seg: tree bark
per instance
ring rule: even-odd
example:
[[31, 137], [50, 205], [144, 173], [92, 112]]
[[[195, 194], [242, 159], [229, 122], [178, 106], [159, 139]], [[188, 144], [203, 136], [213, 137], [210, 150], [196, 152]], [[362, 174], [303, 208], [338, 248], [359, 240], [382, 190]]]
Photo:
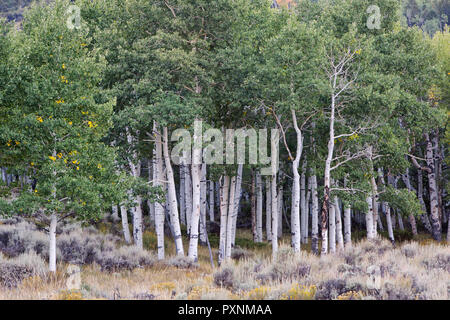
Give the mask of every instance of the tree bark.
[[123, 230], [124, 238], [127, 244], [130, 244], [131, 242], [131, 236], [130, 234], [128, 221], [127, 210], [125, 206], [121, 205], [120, 207], [121, 215], [122, 226]]
[[342, 224], [341, 211], [339, 203], [339, 200], [336, 196], [334, 199], [335, 212], [336, 222], [336, 237], [338, 249], [340, 252], [344, 247], [344, 243], [342, 229]]
[[277, 178], [276, 174], [272, 174], [271, 189], [271, 198], [272, 202], [271, 206], [272, 212], [272, 224], [271, 228], [272, 234], [272, 257], [274, 261], [276, 258], [277, 253], [278, 249], [278, 234], [277, 236], [278, 228], [278, 219], [277, 186]]
[[115, 203], [113, 206], [112, 204], [112, 214], [111, 216], [113, 221], [116, 222], [119, 220], [118, 211], [118, 207]]
[[261, 176], [258, 170], [256, 173], [256, 190], [257, 188], [256, 195], [256, 224], [257, 238], [256, 242], [262, 242], [263, 240], [263, 223], [262, 219], [263, 213], [262, 215], [263, 209], [263, 202], [262, 181]]
[[266, 237], [267, 241], [271, 241], [272, 240], [271, 221], [271, 217], [272, 211], [271, 206], [272, 202], [271, 197], [271, 186], [270, 177], [266, 177], [266, 227]]
[[198, 261], [198, 251], [199, 229], [199, 223], [201, 211], [201, 186], [200, 188], [201, 180], [201, 174], [202, 152], [201, 146], [198, 146], [195, 141], [197, 141], [202, 138], [194, 135], [194, 142], [192, 154], [192, 201], [193, 209], [191, 217], [191, 223], [190, 238], [188, 255], [194, 262]]
[[[165, 216], [165, 209], [164, 205], [158, 202], [155, 202], [155, 230], [157, 238], [157, 250], [158, 260], [163, 260], [165, 257], [164, 230]], [[163, 168], [162, 141], [161, 132], [158, 132], [158, 126], [156, 122], [154, 124], [155, 147], [156, 175], [155, 186], [159, 187], [163, 187], [165, 179]]]
[[367, 235], [367, 239], [371, 240], [375, 238], [375, 235], [373, 229], [374, 229], [374, 225], [373, 220], [374, 220], [373, 215], [373, 203], [371, 195], [366, 198], [366, 200], [368, 207], [368, 211], [365, 215], [366, 227]]
[[242, 185], [243, 165], [239, 163], [238, 167], [238, 171], [236, 179], [236, 187], [234, 203], [234, 207], [232, 217], [232, 229], [231, 242], [231, 246], [234, 247], [235, 245], [236, 232], [237, 220], [239, 209], [239, 205], [242, 194]]
[[335, 253], [336, 251], [336, 209], [332, 202], [329, 207], [329, 222], [328, 226], [329, 230], [329, 252], [331, 253]]
[[[201, 172], [200, 193], [200, 213], [202, 217], [203, 221], [206, 221], [206, 210], [207, 202], [206, 193], [207, 189], [206, 180], [206, 163], [203, 162], [201, 166]], [[203, 229], [204, 228], [200, 228], [200, 240], [201, 244], [206, 244], [206, 235]]]
[[250, 194], [251, 202], [251, 214], [252, 232], [253, 240], [254, 242], [258, 242], [258, 238], [256, 222], [256, 207], [257, 203], [256, 196], [256, 182], [255, 169], [252, 169], [251, 182], [251, 196]]
[[231, 258], [232, 239], [233, 217], [235, 203], [236, 181], [236, 176], [233, 176], [232, 178], [231, 176], [230, 187], [228, 205], [227, 227], [226, 232], [226, 237], [225, 258], [227, 260]]
[[180, 256], [184, 256], [184, 249], [183, 247], [181, 231], [179, 219], [178, 206], [176, 194], [176, 189], [173, 171], [170, 156], [168, 144], [168, 131], [167, 127], [164, 127], [164, 142], [163, 147], [165, 164], [167, 179], [168, 192], [168, 196], [170, 211], [170, 222], [172, 226], [176, 250], [176, 254]]
[[219, 258], [218, 256], [219, 266], [226, 258], [226, 238], [227, 230], [228, 204], [229, 192], [230, 176], [224, 176], [219, 183], [220, 185], [220, 227], [219, 250]]
[[318, 227], [318, 208], [319, 210], [318, 203], [317, 182], [317, 178], [315, 174], [310, 177], [311, 181], [312, 206], [312, 210], [311, 215], [312, 219], [311, 224], [311, 240], [312, 252], [315, 254], [319, 254], [319, 250]]
[[283, 207], [283, 200], [284, 192], [283, 187], [281, 184], [278, 188], [277, 203], [277, 211], [278, 219], [277, 228], [278, 226], [277, 235], [278, 239], [281, 239], [282, 237], [282, 227]]
[[214, 191], [215, 185], [214, 181], [210, 180], [209, 183], [209, 213], [210, 221], [213, 222], [215, 221], [215, 195]]
[[352, 247], [351, 232], [351, 207], [347, 204], [345, 204], [344, 215], [344, 241], [345, 247]]
[[56, 236], [57, 218], [56, 214], [52, 214], [51, 217], [49, 231], [49, 271], [54, 273], [55, 271], [56, 273]]
[[180, 223], [185, 226], [186, 226], [186, 207], [185, 186], [185, 167], [183, 163], [181, 163], [179, 167], [180, 175], [179, 196], [180, 194]]
[[[306, 221], [308, 213], [306, 207], [307, 209], [306, 196], [306, 177], [307, 163], [305, 159], [302, 165], [302, 169], [300, 181], [300, 209], [301, 213], [300, 226], [301, 242], [306, 244], [307, 238], [307, 226]], [[298, 243], [298, 239], [296, 239], [296, 234], [298, 231], [298, 227], [295, 226], [296, 220], [295, 216], [292, 212], [291, 215], [292, 240], [294, 251], [300, 251], [300, 244]], [[299, 171], [297, 166], [297, 170], [294, 170], [293, 193], [293, 201], [292, 208], [294, 208], [294, 199], [298, 199], [296, 195], [297, 189], [295, 183], [295, 171]], [[298, 250], [296, 249], [298, 245]]]
[[419, 215], [421, 216], [421, 220], [426, 230], [431, 234], [432, 234], [432, 229], [430, 221], [428, 215], [426, 206], [423, 197], [423, 177], [422, 170], [417, 170], [418, 171], [418, 175], [417, 179], [418, 179], [417, 185], [418, 183], [417, 193], [418, 199], [422, 206], [423, 214]]
[[439, 214], [437, 186], [436, 178], [435, 174], [433, 146], [428, 133], [425, 135], [427, 146], [426, 151], [426, 155], [427, 165], [430, 170], [428, 173], [428, 177], [430, 197], [430, 209], [431, 215], [432, 235], [435, 241], [441, 241], [441, 235], [442, 229]]

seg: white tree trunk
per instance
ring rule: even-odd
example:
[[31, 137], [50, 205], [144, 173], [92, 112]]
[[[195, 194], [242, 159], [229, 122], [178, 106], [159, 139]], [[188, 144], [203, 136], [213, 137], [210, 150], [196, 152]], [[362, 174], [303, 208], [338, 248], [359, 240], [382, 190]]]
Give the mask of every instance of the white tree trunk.
[[219, 258], [218, 256], [219, 266], [226, 258], [226, 237], [227, 233], [228, 203], [229, 194], [230, 176], [223, 176], [219, 184], [220, 186], [220, 192], [219, 190], [220, 198], [220, 227], [219, 250]]
[[115, 204], [113, 205], [112, 206], [112, 214], [111, 216], [113, 221], [116, 222], [119, 220], [118, 210], [118, 206]]
[[215, 217], [215, 201], [214, 185], [214, 181], [210, 180], [212, 181], [209, 181], [209, 213], [210, 221], [213, 222], [214, 222]]
[[[190, 233], [193, 208], [192, 195], [193, 195], [192, 188], [191, 166], [186, 164], [185, 169], [185, 192], [186, 212], [186, 216], [187, 232], [188, 236]], [[183, 158], [186, 159], [186, 157]]]
[[316, 175], [313, 175], [310, 177], [311, 181], [311, 194], [312, 198], [311, 217], [311, 241], [312, 251], [315, 255], [319, 253], [319, 243], [318, 216], [318, 212], [319, 208], [318, 203], [317, 178]]
[[387, 226], [389, 239], [393, 242], [395, 241], [393, 232], [393, 228], [391, 216], [391, 211], [389, 205], [385, 202], [383, 202], [384, 210], [385, 210]]
[[344, 244], [342, 228], [342, 219], [340, 206], [338, 197], [334, 197], [335, 214], [336, 220], [336, 237], [338, 250], [340, 251], [344, 248]]
[[378, 218], [378, 194], [378, 190], [376, 182], [374, 175], [372, 175], [371, 180], [372, 196], [372, 200], [373, 220], [373, 236], [376, 237], [378, 236], [377, 228]]
[[308, 243], [309, 233], [309, 219], [311, 208], [310, 202], [311, 196], [311, 192], [310, 179], [308, 179], [307, 189], [305, 203], [305, 214], [304, 218], [305, 220], [304, 224], [305, 228], [304, 230], [305, 234], [304, 234], [302, 242], [306, 244]]
[[137, 204], [135, 208], [133, 208], [133, 235], [135, 244], [138, 248], [142, 250], [143, 248], [143, 229], [142, 212], [142, 208], [141, 206], [142, 200], [140, 196], [136, 197]]
[[428, 176], [429, 187], [430, 199], [430, 212], [432, 231], [432, 235], [435, 241], [441, 241], [441, 236], [442, 228], [440, 220], [439, 212], [438, 195], [437, 185], [435, 171], [435, 165], [433, 147], [432, 143], [430, 139], [429, 134], [425, 134], [427, 143], [426, 154], [427, 165], [429, 169]]
[[179, 187], [180, 201], [180, 223], [184, 226], [186, 226], [186, 207], [185, 186], [185, 167], [183, 163], [180, 163], [179, 169], [180, 173], [180, 183]]
[[366, 199], [366, 200], [368, 207], [368, 211], [365, 216], [366, 225], [367, 237], [368, 240], [374, 239], [374, 234], [373, 227], [374, 229], [373, 216], [373, 204], [372, 197], [368, 196]]
[[226, 232], [226, 238], [225, 255], [225, 259], [229, 259], [231, 256], [232, 241], [233, 215], [235, 202], [236, 180], [236, 176], [231, 177], [229, 196], [228, 205], [227, 227]]
[[[155, 185], [154, 180], [156, 177], [156, 172], [155, 155], [156, 151], [154, 146], [152, 153], [153, 153], [153, 157], [152, 159], [148, 161], [148, 171], [149, 183], [153, 186]], [[155, 203], [153, 203], [149, 200], [148, 199], [147, 203], [149, 210], [149, 218], [151, 226], [154, 227], [155, 223]]]
[[331, 253], [335, 253], [336, 251], [336, 209], [334, 204], [330, 201], [329, 214], [329, 252]]
[[277, 201], [278, 207], [277, 213], [278, 215], [278, 223], [277, 227], [278, 227], [277, 233], [278, 239], [281, 239], [282, 237], [282, 229], [283, 213], [283, 200], [284, 192], [283, 187], [281, 184], [278, 189]]
[[170, 217], [170, 221], [172, 228], [175, 243], [176, 251], [176, 255], [184, 256], [184, 250], [182, 240], [181, 229], [179, 219], [178, 206], [176, 194], [176, 189], [173, 171], [170, 156], [168, 144], [168, 131], [167, 127], [164, 127], [164, 141], [163, 147], [165, 164], [167, 179], [168, 197]]
[[57, 218], [56, 214], [52, 214], [51, 217], [49, 231], [49, 271], [52, 272], [56, 272], [56, 236]]
[[406, 230], [404, 228], [403, 219], [401, 215], [399, 215], [401, 214], [397, 212], [397, 215], [399, 227], [400, 230], [402, 231]]
[[[192, 155], [193, 162], [192, 163], [192, 201], [193, 209], [191, 217], [191, 227], [190, 234], [189, 251], [188, 253], [189, 257], [195, 261], [198, 261], [198, 251], [199, 229], [199, 222], [201, 211], [201, 169], [202, 151], [201, 146], [196, 146], [195, 141], [194, 143]], [[200, 138], [198, 137], [194, 137], [195, 140]]]
[[239, 163], [238, 167], [238, 171], [236, 179], [236, 187], [234, 203], [234, 207], [232, 219], [232, 229], [231, 246], [233, 247], [235, 246], [235, 242], [237, 225], [237, 220], [239, 208], [239, 204], [241, 199], [242, 193], [242, 185], [243, 165]]
[[344, 239], [345, 247], [350, 247], [352, 246], [351, 235], [351, 209], [349, 205], [345, 205], [344, 214]]
[[279, 214], [278, 210], [277, 193], [277, 179], [276, 174], [272, 174], [271, 189], [271, 198], [272, 202], [271, 206], [272, 212], [272, 224], [271, 228], [272, 234], [272, 257], [275, 261], [278, 250], [278, 214]]
[[[159, 203], [155, 201], [155, 230], [157, 237], [157, 249], [158, 259], [161, 260], [165, 258], [164, 232], [165, 214], [165, 209], [164, 204]], [[162, 139], [161, 134], [158, 130], [158, 126], [155, 121], [154, 126], [154, 132], [156, 140], [155, 145], [156, 152], [155, 153], [156, 169], [156, 173], [155, 186], [163, 187], [165, 179], [165, 175], [163, 171]]]
[[271, 221], [271, 217], [272, 211], [271, 206], [272, 202], [271, 195], [271, 186], [270, 177], [266, 177], [266, 227], [266, 237], [267, 241], [271, 241], [272, 240]]
[[[303, 138], [301, 130], [298, 126], [295, 112], [292, 108], [291, 115], [295, 131], [296, 131], [296, 142], [297, 142], [295, 159], [293, 159], [293, 188], [292, 193], [291, 216], [291, 225], [292, 243], [294, 252], [299, 252], [301, 248], [302, 228], [300, 221], [300, 204], [301, 206], [301, 210], [303, 226], [304, 229], [305, 200], [305, 177], [306, 161], [303, 162], [302, 171], [302, 180], [300, 183], [300, 178], [298, 170], [303, 148]], [[300, 190], [300, 184], [302, 181], [302, 190]]]
[[[300, 202], [301, 220], [300, 218], [301, 242], [306, 244], [307, 238], [306, 234], [307, 232], [307, 228], [306, 221], [308, 213], [307, 211], [306, 194], [306, 168], [307, 164], [305, 159], [302, 165], [302, 171], [300, 181]], [[294, 215], [295, 214], [291, 213], [291, 222], [293, 238], [292, 242], [293, 242], [294, 251], [297, 251], [296, 244], [300, 249], [300, 245], [294, 241], [295, 234], [294, 223]], [[297, 166], [297, 170], [294, 170], [293, 191], [293, 200], [292, 209], [294, 209], [294, 195], [297, 200], [296, 191], [295, 181], [296, 179], [295, 172], [299, 170]]]
[[[202, 221], [206, 221], [206, 210], [207, 202], [206, 193], [207, 189], [206, 182], [206, 163], [203, 162], [201, 166], [201, 171], [200, 192], [200, 212], [202, 219]], [[200, 228], [200, 240], [201, 244], [206, 244], [206, 237], [205, 228]]]
[[120, 205], [121, 217], [122, 225], [125, 242], [129, 244], [131, 243], [131, 237], [129, 229], [129, 225], [128, 220], [127, 211], [126, 207], [122, 205], [121, 207]]
[[263, 240], [263, 229], [262, 225], [263, 225], [262, 221], [263, 203], [262, 180], [259, 171], [257, 171], [256, 174], [256, 221], [257, 241], [255, 242], [262, 242]]

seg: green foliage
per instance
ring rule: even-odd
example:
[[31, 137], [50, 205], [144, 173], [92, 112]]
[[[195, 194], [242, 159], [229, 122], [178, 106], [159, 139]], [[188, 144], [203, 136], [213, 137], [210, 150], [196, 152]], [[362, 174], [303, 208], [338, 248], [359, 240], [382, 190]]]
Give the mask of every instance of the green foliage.
[[398, 211], [401, 215], [406, 217], [412, 214], [415, 216], [418, 216], [423, 213], [421, 205], [414, 192], [410, 191], [406, 189], [397, 189], [390, 185], [386, 187], [385, 192], [380, 195], [380, 200], [389, 203], [390, 207]]

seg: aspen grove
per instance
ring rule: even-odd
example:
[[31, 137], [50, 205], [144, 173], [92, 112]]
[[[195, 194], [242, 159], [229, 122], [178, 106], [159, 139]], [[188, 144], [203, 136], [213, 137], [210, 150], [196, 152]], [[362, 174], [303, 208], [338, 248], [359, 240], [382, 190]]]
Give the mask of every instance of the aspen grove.
[[[57, 243], [66, 236], [66, 225], [108, 227], [120, 243], [137, 251], [134, 258], [153, 253], [157, 264], [172, 259], [211, 265], [212, 270], [223, 270], [240, 250], [265, 251], [274, 265], [279, 262], [288, 247], [301, 265], [304, 254], [332, 257], [354, 250], [362, 240], [377, 246], [385, 239], [395, 248], [406, 240], [448, 247], [450, 236], [448, 129], [450, 78], [450, 36], [445, 13], [422, 25], [410, 14], [415, 0], [317, 0], [284, 1], [268, 0], [56, 0], [34, 1], [25, 10], [21, 21], [0, 20], [0, 218], [24, 220], [49, 238], [42, 253], [52, 274], [63, 267], [65, 250]], [[450, 14], [449, 2], [432, 1], [438, 9]], [[8, 256], [9, 245], [0, 241], [0, 252]]]

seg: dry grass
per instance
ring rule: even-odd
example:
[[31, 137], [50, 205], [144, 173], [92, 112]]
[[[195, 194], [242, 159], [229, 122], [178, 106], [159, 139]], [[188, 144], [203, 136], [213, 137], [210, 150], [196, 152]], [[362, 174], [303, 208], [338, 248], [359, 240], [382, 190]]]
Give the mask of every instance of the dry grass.
[[[204, 246], [199, 246], [199, 261], [197, 265], [169, 256], [167, 260], [156, 262], [152, 265], [131, 270], [124, 270], [105, 272], [95, 263], [82, 265], [80, 290], [67, 290], [66, 283], [68, 276], [64, 271], [69, 266], [65, 263], [58, 264], [58, 271], [55, 276], [37, 275], [26, 278], [15, 288], [0, 288], [0, 299], [62, 299], [66, 300], [85, 299], [222, 299], [272, 299], [295, 300], [327, 299], [346, 300], [375, 299], [448, 299], [450, 287], [450, 248], [445, 244], [409, 242], [395, 248], [386, 240], [377, 240], [373, 242], [363, 241], [334, 255], [320, 257], [310, 254], [305, 246], [300, 254], [293, 253], [289, 247], [290, 240], [287, 236], [281, 240], [280, 252], [276, 261], [272, 261], [270, 244], [259, 245], [253, 248], [243, 248], [251, 243], [251, 233], [239, 231], [238, 238], [242, 248], [236, 251], [236, 259], [213, 269], [210, 264], [208, 248]], [[146, 248], [152, 250], [154, 234], [146, 231]], [[166, 244], [166, 255], [175, 254], [173, 245], [169, 238]], [[213, 250], [214, 257], [217, 258], [217, 251]]]

